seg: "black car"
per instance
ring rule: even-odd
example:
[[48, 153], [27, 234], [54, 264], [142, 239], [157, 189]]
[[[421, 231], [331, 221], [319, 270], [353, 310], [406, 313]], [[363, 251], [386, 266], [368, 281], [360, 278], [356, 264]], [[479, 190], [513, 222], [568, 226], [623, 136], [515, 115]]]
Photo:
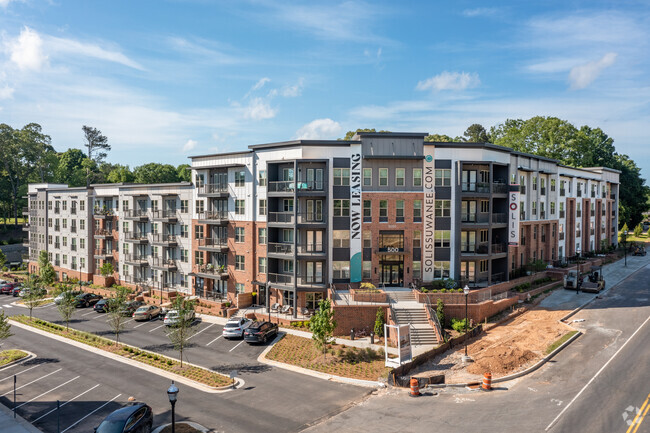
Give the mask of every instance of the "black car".
[[145, 303], [141, 301], [130, 301], [125, 304], [125, 305], [120, 311], [120, 315], [131, 317], [135, 311], [136, 310]]
[[94, 429], [95, 433], [150, 433], [152, 429], [153, 419], [153, 415], [151, 407], [143, 403], [136, 403], [132, 405], [124, 407], [113, 412], [106, 417], [99, 426]]
[[94, 311], [100, 313], [104, 313], [108, 312], [108, 307], [109, 309], [108, 301], [110, 300], [104, 299], [99, 299], [94, 306]]
[[102, 299], [102, 296], [91, 293], [84, 293], [79, 295], [75, 298], [76, 302], [76, 307], [81, 308], [88, 307], [95, 304]]
[[245, 330], [244, 335], [244, 340], [249, 343], [266, 343], [270, 339], [276, 337], [278, 333], [278, 325], [267, 321], [262, 322], [254, 322]]

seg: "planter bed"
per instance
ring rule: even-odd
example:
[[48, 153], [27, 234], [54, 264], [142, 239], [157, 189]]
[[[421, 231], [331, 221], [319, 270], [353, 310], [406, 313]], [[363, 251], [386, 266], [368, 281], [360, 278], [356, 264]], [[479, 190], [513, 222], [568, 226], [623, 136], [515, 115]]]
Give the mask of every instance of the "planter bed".
[[11, 316], [11, 320], [57, 335], [127, 358], [173, 373], [212, 387], [221, 387], [233, 384], [233, 380], [216, 372], [194, 366], [188, 366], [180, 367], [180, 362], [155, 353], [145, 351], [138, 348], [122, 344], [117, 345], [112, 340], [89, 333], [72, 329], [66, 330], [64, 326], [38, 319], [29, 320], [28, 316], [21, 315], [17, 316]]
[[0, 351], [0, 368], [8, 364], [24, 358], [29, 354], [23, 351], [13, 349], [15, 350], [8, 350]]

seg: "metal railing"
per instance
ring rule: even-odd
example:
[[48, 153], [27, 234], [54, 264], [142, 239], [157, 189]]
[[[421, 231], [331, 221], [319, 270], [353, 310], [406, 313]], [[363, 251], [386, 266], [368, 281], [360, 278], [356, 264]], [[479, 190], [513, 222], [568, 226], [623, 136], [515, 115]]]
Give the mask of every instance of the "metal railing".
[[541, 211], [540, 214], [540, 219], [545, 219], [546, 217], [546, 213], [545, 211]]
[[267, 253], [284, 254], [293, 254], [294, 249], [293, 248], [293, 243], [273, 243], [271, 242], [267, 244]]
[[130, 210], [126, 210], [124, 213], [124, 217], [127, 218], [146, 218], [148, 217], [147, 212], [145, 209], [132, 209]]
[[228, 212], [223, 210], [219, 210], [217, 211], [209, 211], [199, 212], [198, 215], [198, 219], [201, 220], [217, 221], [226, 220], [228, 219]]
[[296, 187], [296, 181], [268, 181], [267, 192], [294, 192]]
[[93, 215], [96, 216], [114, 216], [114, 214], [113, 209], [107, 208], [94, 208], [93, 211]]
[[546, 189], [545, 187], [541, 187], [540, 190], [540, 194], [542, 195], [546, 195]]
[[508, 187], [505, 183], [495, 182], [493, 183], [492, 184], [492, 193], [499, 194], [504, 194], [508, 192]]
[[297, 244], [297, 252], [300, 254], [322, 254], [326, 252], [324, 248], [324, 243], [307, 243], [303, 244]]
[[76, 244], [72, 244], [70, 245], [71, 251], [77, 251], [77, 246]]
[[227, 240], [227, 238], [200, 238], [202, 239], [198, 239], [198, 246], [201, 247], [205, 247], [224, 248], [228, 247]]
[[156, 210], [152, 212], [154, 220], [155, 219], [162, 219], [177, 218], [178, 214], [176, 209], [169, 209], [167, 210]]
[[109, 249], [104, 248], [102, 249], [94, 249], [94, 255], [97, 256], [103, 256], [112, 255], [113, 251]]
[[59, 214], [61, 213], [61, 209], [57, 207], [54, 208], [54, 212], [55, 214]]
[[507, 244], [503, 243], [493, 243], [495, 244], [491, 244], [491, 250], [492, 254], [498, 254], [507, 252], [508, 247]]
[[[96, 229], [94, 232], [94, 236], [112, 236], [112, 231], [104, 229]], [[127, 233], [129, 232], [125, 232], [125, 234]]]
[[161, 243], [176, 243], [177, 241], [177, 236], [174, 234], [169, 234], [155, 233], [153, 234], [152, 235], [152, 242]]
[[267, 276], [267, 281], [271, 283], [282, 284], [289, 284], [293, 285], [294, 283], [294, 279], [293, 275], [289, 274], [268, 273]]
[[267, 218], [267, 223], [283, 223], [294, 224], [294, 212], [269, 212]]
[[489, 193], [490, 193], [491, 189], [489, 183], [481, 182], [465, 182], [461, 184], [461, 191], [464, 192]]
[[492, 223], [507, 223], [507, 214], [505, 213], [493, 213], [492, 216]]
[[582, 197], [582, 192], [581, 190], [577, 190], [577, 197]]
[[60, 231], [61, 227], [60, 225], [54, 225], [54, 230], [56, 231]]
[[560, 196], [565, 196], [566, 192], [567, 191], [563, 188], [560, 188]]
[[313, 223], [323, 223], [327, 221], [324, 212], [317, 213], [315, 212], [300, 212], [297, 214], [298, 224]]
[[520, 185], [520, 193], [522, 194], [526, 194], [526, 186], [524, 185]]
[[318, 276], [312, 275], [310, 276], [297, 276], [297, 285], [309, 287], [323, 287], [326, 283], [324, 276]]
[[152, 258], [152, 266], [157, 267], [163, 268], [170, 269], [176, 268], [177, 266], [176, 260], [171, 258], [164, 258], [156, 256]]
[[76, 225], [72, 225], [71, 227], [70, 225], [70, 232], [75, 233], [77, 232], [77, 227]]
[[197, 265], [198, 272], [200, 273], [214, 275], [227, 276], [228, 274], [226, 265], [222, 266], [208, 263], [204, 264]]
[[210, 194], [223, 193], [228, 192], [228, 183], [217, 183], [215, 184], [204, 184], [197, 187], [198, 193], [199, 195], [204, 194]]
[[559, 212], [559, 217], [561, 218], [565, 218], [565, 212], [566, 211], [562, 210], [560, 211]]
[[77, 208], [75, 207], [71, 207], [70, 211], [71, 215], [76, 215], [77, 213]]
[[138, 240], [148, 241], [148, 238], [146, 232], [131, 232], [127, 231], [125, 232], [124, 233], [124, 239], [127, 240]]

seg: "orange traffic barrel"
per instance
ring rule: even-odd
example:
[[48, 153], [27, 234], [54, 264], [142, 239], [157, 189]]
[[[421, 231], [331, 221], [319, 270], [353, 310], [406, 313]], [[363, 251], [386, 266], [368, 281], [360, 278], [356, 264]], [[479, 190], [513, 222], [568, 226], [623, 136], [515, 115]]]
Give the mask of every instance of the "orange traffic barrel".
[[415, 397], [420, 396], [419, 387], [419, 383], [417, 379], [415, 378], [411, 378], [410, 381], [410, 396]]
[[485, 390], [491, 390], [492, 376], [490, 372], [484, 374], [483, 382], [482, 387]]

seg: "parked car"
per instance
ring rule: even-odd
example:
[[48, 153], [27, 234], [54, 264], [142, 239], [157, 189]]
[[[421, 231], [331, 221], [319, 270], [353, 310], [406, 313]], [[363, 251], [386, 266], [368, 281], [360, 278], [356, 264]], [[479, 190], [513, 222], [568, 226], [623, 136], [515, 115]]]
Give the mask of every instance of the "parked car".
[[224, 338], [239, 338], [243, 337], [246, 329], [251, 325], [252, 321], [246, 318], [231, 318], [226, 324], [223, 330], [222, 334]]
[[76, 308], [83, 308], [88, 307], [97, 303], [103, 297], [92, 293], [84, 293], [75, 297], [76, 303]]
[[[172, 309], [165, 315], [163, 323], [168, 326], [173, 326], [177, 325], [180, 320], [180, 316], [178, 310]], [[187, 310], [185, 320], [189, 320], [193, 321], [195, 317], [195, 312], [192, 310]]]
[[0, 293], [5, 294], [11, 294], [14, 287], [19, 285], [19, 283], [13, 282], [12, 282], [4, 284], [1, 288], [0, 286]]
[[23, 285], [17, 285], [13, 287], [11, 292], [10, 294], [15, 297], [19, 295], [22, 290], [24, 290], [25, 289], [21, 286]]
[[155, 317], [158, 317], [161, 313], [161, 307], [154, 305], [144, 305], [137, 308], [133, 314], [133, 318], [137, 321], [146, 320], [150, 320]]
[[53, 302], [57, 305], [58, 305], [62, 302], [65, 297], [74, 298], [78, 297], [77, 296], [82, 294], [84, 292], [78, 291], [65, 291], [55, 297]]
[[95, 303], [94, 307], [93, 307], [95, 312], [102, 313], [107, 313], [109, 308], [109, 300], [107, 299], [101, 299]]
[[278, 333], [278, 325], [267, 321], [262, 322], [254, 322], [245, 330], [244, 335], [244, 340], [248, 343], [266, 343], [270, 339], [276, 337]]
[[[44, 288], [39, 287], [33, 288], [22, 288], [20, 285], [19, 287], [15, 287], [13, 292], [13, 296], [18, 296], [23, 297], [27, 296], [30, 292], [33, 292], [37, 294], [37, 296], [43, 296], [47, 295], [47, 290]], [[17, 292], [16, 289], [20, 289]]]
[[120, 313], [124, 316], [132, 316], [135, 311], [141, 306], [145, 303], [141, 301], [128, 301], [120, 311]]
[[153, 415], [151, 407], [143, 403], [135, 403], [135, 404], [118, 409], [108, 415], [94, 431], [97, 433], [150, 433], [152, 429], [153, 419]]

